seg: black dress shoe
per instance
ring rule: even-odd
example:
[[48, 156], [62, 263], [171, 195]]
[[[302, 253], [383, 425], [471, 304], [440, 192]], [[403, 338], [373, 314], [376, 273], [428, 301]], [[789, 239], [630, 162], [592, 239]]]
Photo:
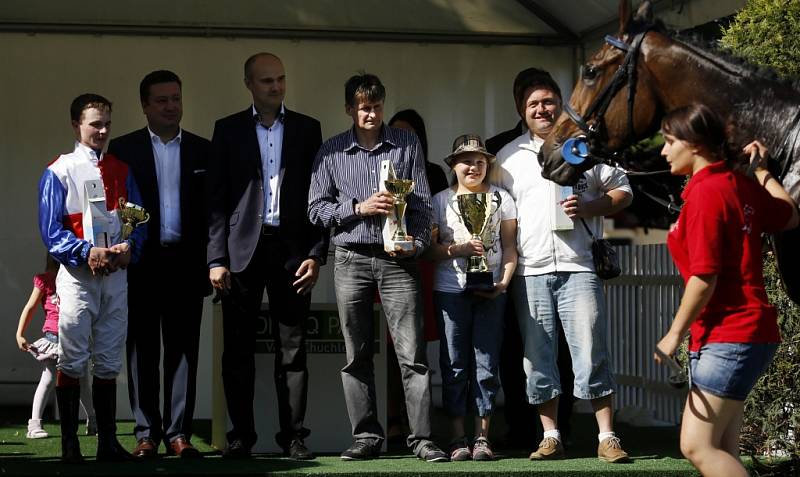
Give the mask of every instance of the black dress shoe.
[[341, 459], [346, 461], [374, 459], [378, 457], [380, 453], [380, 446], [367, 441], [361, 440], [357, 440], [346, 450], [341, 455]]
[[315, 458], [314, 454], [306, 447], [302, 439], [296, 438], [291, 441], [289, 448], [285, 450], [285, 455], [294, 460], [311, 460]]
[[246, 459], [251, 457], [251, 447], [247, 446], [241, 439], [234, 439], [222, 452], [222, 458], [229, 459]]

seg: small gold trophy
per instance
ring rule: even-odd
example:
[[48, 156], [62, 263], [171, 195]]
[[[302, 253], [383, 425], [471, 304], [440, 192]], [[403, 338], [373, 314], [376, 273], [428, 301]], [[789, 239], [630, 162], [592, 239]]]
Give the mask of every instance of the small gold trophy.
[[414, 181], [410, 179], [403, 179], [391, 178], [384, 181], [386, 190], [394, 196], [394, 212], [396, 224], [396, 228], [389, 245], [391, 250], [395, 250], [399, 249], [405, 251], [413, 250], [415, 242], [407, 240], [407, 236], [405, 224], [406, 196], [411, 193], [414, 187]]
[[150, 219], [150, 215], [143, 207], [126, 201], [124, 198], [120, 197], [118, 200], [119, 205], [117, 213], [122, 225], [121, 228], [121, 240], [126, 240], [132, 233], [137, 226], [147, 223]]
[[495, 192], [494, 194], [486, 193], [479, 193], [465, 194], [457, 196], [458, 207], [461, 218], [467, 230], [471, 235], [473, 240], [482, 240], [484, 247], [484, 255], [468, 257], [465, 290], [474, 291], [492, 291], [494, 287], [493, 274], [489, 269], [485, 252], [492, 244], [486, 242], [483, 236], [492, 215], [499, 210], [501, 201], [499, 193]]

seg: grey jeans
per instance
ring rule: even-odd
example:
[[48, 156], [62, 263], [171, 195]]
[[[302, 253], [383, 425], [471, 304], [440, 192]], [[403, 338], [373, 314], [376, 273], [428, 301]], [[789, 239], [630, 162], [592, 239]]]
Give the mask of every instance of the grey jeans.
[[383, 252], [382, 245], [369, 246], [337, 247], [335, 251], [335, 288], [341, 327], [345, 342], [347, 363], [341, 372], [344, 393], [354, 439], [380, 444], [385, 436], [377, 416], [373, 357], [375, 336], [373, 307], [377, 290], [379, 294], [400, 367], [411, 433], [407, 439], [408, 446], [417, 454], [428, 441], [431, 433], [430, 414], [431, 407], [430, 378], [422, 335], [422, 311], [417, 262], [413, 259], [393, 259]]

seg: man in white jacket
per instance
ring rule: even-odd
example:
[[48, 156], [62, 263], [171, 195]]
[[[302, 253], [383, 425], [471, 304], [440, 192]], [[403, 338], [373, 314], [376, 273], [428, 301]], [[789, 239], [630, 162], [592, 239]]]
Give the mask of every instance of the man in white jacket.
[[499, 151], [493, 182], [509, 191], [518, 207], [518, 264], [511, 292], [519, 322], [524, 348], [524, 365], [529, 403], [536, 405], [544, 431], [544, 437], [537, 450], [530, 455], [531, 460], [559, 459], [565, 457], [556, 415], [561, 389], [557, 364], [557, 327], [562, 325], [573, 362], [575, 398], [591, 400], [599, 428], [598, 458], [608, 462], [622, 462], [629, 459], [613, 431], [613, 402], [614, 382], [606, 339], [605, 300], [602, 283], [594, 270], [591, 248], [591, 238], [580, 220], [584, 220], [595, 236], [602, 237], [603, 217], [620, 211], [632, 202], [632, 192], [623, 171], [604, 165], [598, 165], [586, 171], [571, 191], [543, 178], [537, 156], [543, 143], [561, 112], [560, 88], [546, 71], [538, 75], [530, 75], [516, 100], [518, 110], [529, 129]]

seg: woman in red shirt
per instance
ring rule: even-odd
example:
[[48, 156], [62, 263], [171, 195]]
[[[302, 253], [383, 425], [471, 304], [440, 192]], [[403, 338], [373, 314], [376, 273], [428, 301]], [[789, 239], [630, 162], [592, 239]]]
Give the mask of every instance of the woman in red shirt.
[[[690, 368], [692, 385], [683, 415], [680, 443], [682, 452], [704, 476], [748, 476], [739, 459], [738, 445], [745, 398], [771, 361], [780, 340], [776, 310], [768, 302], [763, 280], [761, 233], [793, 228], [799, 224], [797, 206], [774, 177], [760, 164], [756, 167], [754, 180], [734, 171], [726, 164], [724, 123], [708, 108], [701, 105], [691, 105], [672, 112], [663, 119], [662, 127], [665, 143], [662, 152], [670, 166], [671, 174], [690, 176], [682, 194], [684, 204], [677, 222], [669, 232], [667, 243], [675, 263], [685, 281], [685, 290], [671, 328], [656, 347], [666, 355], [673, 355], [690, 330]], [[761, 143], [755, 141], [744, 148], [751, 161], [766, 157], [767, 151]]]

